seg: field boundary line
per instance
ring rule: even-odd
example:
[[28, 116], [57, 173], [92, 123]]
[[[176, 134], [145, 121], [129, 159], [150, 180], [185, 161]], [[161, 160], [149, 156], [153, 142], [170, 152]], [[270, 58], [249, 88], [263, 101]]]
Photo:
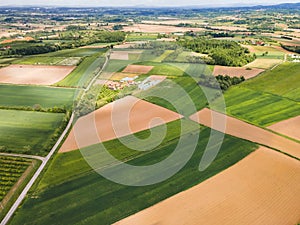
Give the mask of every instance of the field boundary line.
[[26, 158], [35, 159], [43, 161], [45, 160], [45, 157], [38, 156], [34, 155], [18, 154], [10, 153], [1, 153], [0, 151], [0, 156], [16, 157]]

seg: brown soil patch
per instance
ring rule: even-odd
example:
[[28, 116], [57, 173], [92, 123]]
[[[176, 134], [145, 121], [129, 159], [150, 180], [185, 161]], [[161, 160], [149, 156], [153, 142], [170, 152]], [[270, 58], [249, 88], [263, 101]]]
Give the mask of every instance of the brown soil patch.
[[89, 114], [79, 119], [74, 126], [66, 140], [62, 146], [59, 152], [65, 152], [81, 148], [102, 142], [114, 139], [154, 127], [159, 125], [173, 121], [181, 118], [183, 116], [164, 108], [134, 97], [132, 96], [128, 96], [112, 103], [108, 104], [92, 113]]
[[0, 69], [0, 83], [24, 84], [43, 85], [50, 85], [58, 82], [67, 76], [76, 66], [52, 66], [30, 65], [11, 65]]
[[300, 189], [299, 183], [300, 177], [300, 163], [296, 160], [284, 155], [260, 146], [259, 149], [228, 169], [192, 188], [186, 191], [180, 193], [138, 213], [122, 220], [114, 225], [157, 225], [180, 224], [192, 225], [207, 224], [238, 225], [243, 224], [268, 225], [281, 224], [290, 225], [297, 224], [300, 219], [300, 197], [299, 193]]
[[247, 79], [251, 78], [256, 76], [264, 71], [263, 69], [256, 69], [254, 68], [250, 70], [244, 67], [235, 67], [219, 66], [215, 66], [214, 68], [213, 75], [217, 76], [218, 75], [227, 75], [231, 77], [235, 77], [234, 76], [238, 77], [243, 76]]
[[23, 37], [25, 38], [15, 39], [8, 39], [4, 40], [1, 42], [0, 43], [1, 44], [6, 44], [18, 41], [30, 41], [35, 39], [31, 37]]
[[212, 112], [216, 116], [213, 118], [217, 121], [224, 121], [225, 118], [227, 123], [226, 128], [225, 133], [244, 139], [261, 144], [274, 148], [291, 155], [300, 159], [300, 144], [266, 130], [247, 123], [232, 117], [227, 116], [223, 114], [209, 110], [206, 108], [189, 117], [193, 120], [199, 123], [212, 128], [219, 131], [224, 132], [222, 125], [219, 123], [212, 127]]
[[140, 24], [135, 24], [131, 26], [126, 26], [122, 29], [126, 32], [134, 32], [153, 33], [171, 33], [178, 32], [195, 31], [201, 31], [205, 29], [201, 28], [195, 28], [179, 27], [163, 25], [158, 25]]
[[129, 65], [121, 72], [126, 73], [133, 73], [142, 74], [146, 74], [152, 70], [153, 66], [136, 65], [135, 65]]
[[300, 129], [299, 131], [300, 125], [300, 116], [298, 116], [293, 118], [292, 118], [279, 122], [268, 127], [270, 129], [276, 132], [283, 134], [292, 138], [300, 140]]
[[113, 51], [110, 56], [110, 59], [125, 60], [129, 60], [129, 54], [140, 54], [143, 52], [139, 51]]

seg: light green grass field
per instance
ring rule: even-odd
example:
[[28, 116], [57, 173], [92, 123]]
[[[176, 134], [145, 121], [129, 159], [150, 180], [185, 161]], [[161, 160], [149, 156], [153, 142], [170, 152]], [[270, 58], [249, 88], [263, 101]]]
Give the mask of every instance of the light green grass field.
[[67, 65], [72, 66], [76, 65], [80, 62], [81, 58], [79, 57], [51, 57], [33, 56], [29, 56], [31, 57], [26, 57], [19, 59], [13, 61], [13, 64], [17, 64], [34, 65]]
[[62, 50], [54, 52], [39, 55], [37, 56], [48, 57], [80, 57], [91, 56], [91, 55], [104, 53], [108, 50], [104, 48], [77, 48], [75, 49], [70, 49]]
[[157, 38], [157, 34], [153, 34], [141, 33], [131, 33], [126, 37], [126, 41], [137, 41], [152, 40], [156, 40]]
[[140, 62], [138, 63], [134, 63], [137, 65], [143, 65], [150, 66], [154, 66], [154, 68], [146, 75], [157, 75], [174, 76], [182, 76], [184, 75], [184, 71], [174, 66], [170, 65], [166, 63], [152, 62]]
[[[58, 221], [62, 224], [100, 224], [110, 224], [155, 204], [163, 200], [202, 182], [236, 163], [254, 150], [257, 146], [253, 144], [230, 136], [226, 136], [220, 151], [214, 162], [204, 172], [199, 172], [198, 167], [210, 134], [210, 129], [206, 128], [201, 131], [197, 147], [192, 157], [185, 167], [172, 177], [158, 184], [140, 187], [136, 187], [126, 186], [114, 183], [108, 180], [91, 170], [78, 151], [60, 154], [56, 155], [49, 168], [39, 185], [26, 200], [10, 224], [52, 224]], [[178, 122], [173, 122], [173, 124], [168, 126], [172, 132], [161, 145], [150, 152], [139, 152], [140, 156], [127, 162], [134, 165], [146, 165], [153, 164], [168, 157], [173, 151], [178, 141], [179, 132], [173, 131], [178, 129]], [[135, 156], [127, 147], [121, 145], [119, 141], [112, 141], [106, 144], [107, 149], [116, 157], [120, 159], [130, 159]], [[194, 136], [193, 131], [188, 134], [181, 137], [187, 142], [186, 149], [190, 146], [190, 138]], [[139, 134], [140, 137], [147, 136], [149, 131], [144, 131]], [[187, 120], [187, 127], [195, 128], [195, 124], [189, 124], [192, 122]], [[166, 171], [171, 168], [165, 168]]]
[[62, 125], [65, 114], [50, 113], [34, 112], [30, 111], [8, 110], [0, 110], [0, 145], [6, 148], [2, 151], [9, 152], [42, 155], [46, 153], [50, 149], [45, 149], [47, 143], [54, 133], [56, 129]]
[[226, 105], [226, 110], [228, 114], [233, 116], [244, 120], [259, 126], [268, 126], [272, 124], [295, 116], [300, 115], [300, 104], [280, 96], [257, 91], [242, 87], [232, 87], [224, 94]]
[[[178, 113], [185, 116], [189, 116], [199, 110], [203, 108], [207, 105], [207, 100], [201, 88], [196, 82], [196, 81], [189, 77], [179, 77], [181, 78], [168, 79], [149, 89], [145, 91], [137, 93], [136, 96], [146, 100], [153, 103], [169, 109]], [[168, 96], [169, 101], [162, 98], [154, 97], [155, 95], [162, 96]], [[177, 84], [183, 90], [183, 94], [179, 94], [177, 87]], [[193, 103], [194, 109], [189, 105]], [[177, 104], [177, 109], [175, 108]]]
[[93, 77], [97, 71], [99, 71], [103, 65], [105, 61], [105, 57], [99, 57], [95, 55], [96, 56], [91, 56], [84, 59], [75, 70], [74, 70], [66, 77], [61, 81], [60, 81], [54, 85], [60, 86], [71, 87], [84, 87]]
[[55, 88], [36, 86], [28, 86], [6, 85], [0, 85], [0, 106], [14, 107], [33, 106], [38, 103], [41, 107], [46, 108], [51, 108], [56, 106], [61, 108], [65, 107], [69, 108], [72, 106], [75, 90], [70, 88]]
[[262, 91], [274, 94], [274, 95], [278, 95], [300, 102], [300, 63], [285, 63], [272, 70], [273, 71], [268, 71], [264, 73], [256, 78], [248, 81], [241, 86], [259, 91]]
[[38, 56], [35, 56], [31, 57], [26, 57], [19, 59], [16, 60], [12, 63], [15, 64], [19, 64], [32, 65], [36, 64], [45, 65], [55, 65], [64, 60], [66, 58], [64, 57], [46, 57]]

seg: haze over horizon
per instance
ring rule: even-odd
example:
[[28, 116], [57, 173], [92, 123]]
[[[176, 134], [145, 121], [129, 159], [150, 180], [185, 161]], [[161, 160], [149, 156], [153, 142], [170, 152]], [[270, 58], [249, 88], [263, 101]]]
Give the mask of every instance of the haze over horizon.
[[89, 0], [91, 1], [79, 0], [75, 1], [71, 0], [54, 0], [50, 1], [32, 0], [12, 0], [8, 2], [3, 0], [0, 1], [0, 6], [76, 6], [99, 7], [104, 6], [102, 7], [109, 6], [122, 7], [141, 6], [150, 7], [181, 6], [192, 6], [207, 7], [240, 6], [267, 5], [272, 5], [284, 3], [296, 3], [300, 0], [267, 0], [263, 1], [255, 0], [250, 2], [247, 0], [233, 0], [229, 1], [223, 0], [216, 0], [212, 3], [208, 3], [207, 1], [201, 0], [190, 0], [184, 1], [178, 0], [163, 0], [165, 1], [157, 0], [146, 0], [142, 1], [134, 0], [129, 0], [125, 1], [121, 0], [113, 0], [115, 1], [107, 0]]

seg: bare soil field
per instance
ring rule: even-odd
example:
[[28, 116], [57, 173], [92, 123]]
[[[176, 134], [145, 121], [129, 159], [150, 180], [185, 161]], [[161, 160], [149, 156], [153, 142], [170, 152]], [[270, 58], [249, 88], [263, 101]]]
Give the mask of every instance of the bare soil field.
[[243, 76], [247, 79], [251, 78], [256, 76], [264, 71], [263, 69], [258, 69], [254, 68], [250, 70], [246, 68], [242, 67], [235, 67], [219, 66], [215, 66], [213, 71], [213, 75], [217, 76], [218, 75], [227, 75], [231, 77], [235, 77], [234, 76], [238, 77]]
[[111, 76], [110, 80], [118, 80], [118, 81], [126, 77], [132, 78], [137, 76], [140, 74], [132, 73], [120, 73], [116, 72], [118, 73], [114, 73], [112, 77]]
[[31, 65], [11, 65], [0, 69], [0, 83], [24, 84], [43, 85], [50, 85], [58, 82], [63, 79], [71, 72], [77, 67], [73, 66], [51, 66]]
[[[275, 134], [262, 128], [249, 124], [245, 122], [232, 117], [227, 116], [218, 112], [213, 111], [206, 108], [189, 117], [193, 120], [199, 123], [212, 128], [216, 130], [244, 139], [267, 146], [271, 147], [286, 153], [300, 159], [300, 144], [288, 139], [281, 136]], [[223, 123], [214, 124], [213, 128], [212, 126], [212, 113], [215, 115], [214, 119], [217, 121], [222, 121], [226, 120], [226, 127], [225, 132], [221, 124]]]
[[276, 224], [287, 225], [293, 225], [298, 223], [300, 219], [300, 197], [299, 193], [300, 189], [299, 183], [300, 177], [300, 165], [299, 161], [264, 147], [260, 147], [259, 149], [228, 169], [192, 188], [186, 191], [180, 193], [153, 206], [115, 223], [115, 225], [163, 225], [174, 224], [197, 225], [201, 224], [244, 225], [272, 225]]
[[131, 26], [126, 26], [122, 29], [126, 32], [134, 32], [153, 33], [169, 33], [178, 32], [195, 31], [201, 31], [205, 29], [201, 28], [195, 28], [179, 27], [163, 25], [157, 25], [139, 24], [135, 24]]
[[134, 47], [135, 45], [145, 43], [144, 41], [140, 41], [136, 42], [127, 42], [117, 45], [114, 46], [115, 49], [124, 49]]
[[142, 74], [146, 74], [152, 70], [153, 68], [153, 66], [136, 65], [129, 65], [121, 72], [126, 73], [133, 73]]
[[110, 56], [110, 59], [125, 60], [129, 60], [129, 55], [132, 54], [140, 54], [143, 52], [141, 51], [113, 51]]
[[74, 150], [95, 144], [125, 136], [134, 133], [144, 130], [166, 123], [176, 120], [181, 118], [183, 116], [164, 108], [134, 97], [132, 96], [128, 96], [107, 105], [79, 119], [74, 126], [66, 140], [59, 151], [64, 152]]
[[279, 122], [268, 127], [268, 129], [270, 129], [274, 131], [285, 135], [295, 139], [300, 140], [300, 116], [298, 116], [293, 118], [292, 118]]

